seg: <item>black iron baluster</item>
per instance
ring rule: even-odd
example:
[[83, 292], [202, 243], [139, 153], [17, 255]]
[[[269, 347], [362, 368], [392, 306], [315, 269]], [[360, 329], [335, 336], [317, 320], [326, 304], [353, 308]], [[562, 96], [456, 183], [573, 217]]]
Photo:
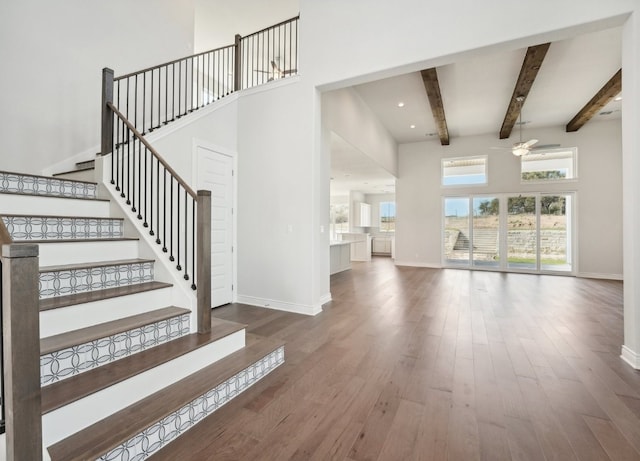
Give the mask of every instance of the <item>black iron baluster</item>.
[[[146, 72], [144, 72], [143, 75], [143, 84], [142, 105], [142, 126], [139, 130], [143, 136], [145, 133], [145, 126], [146, 104]], [[137, 125], [136, 128], [138, 128]]]
[[184, 218], [184, 232], [185, 236], [184, 249], [184, 267], [185, 271], [184, 278], [185, 280], [189, 280], [188, 269], [188, 227], [187, 229], [188, 223], [188, 194], [185, 189]]
[[[127, 126], [127, 154], [126, 165], [127, 183], [126, 204], [129, 205], [131, 203], [129, 199], [130, 193], [130, 169], [129, 165], [131, 158], [130, 152], [131, 148], [130, 135], [131, 137], [130, 130]], [[123, 161], [123, 181], [124, 179], [124, 171], [125, 173], [124, 166], [124, 158]], [[123, 186], [123, 192], [122, 197], [125, 197], [124, 190]]]
[[150, 217], [149, 221], [150, 229], [149, 235], [154, 236], [153, 223], [153, 191], [154, 187], [153, 166], [153, 160], [155, 156], [151, 155], [149, 163], [150, 169], [150, 176], [149, 174], [150, 182], [150, 187], [148, 190], [149, 199]]
[[160, 170], [160, 164], [159, 159], [156, 159], [156, 225], [157, 233], [156, 244], [161, 244], [160, 237], [160, 222], [159, 224], [160, 216], [160, 176], [159, 178]]
[[137, 120], [138, 112], [138, 107], [137, 103], [138, 97], [138, 74], [136, 74], [135, 77], [135, 82], [134, 103], [134, 122], [133, 124], [136, 129], [138, 128]]
[[176, 204], [177, 204], [177, 208], [176, 217], [177, 217], [176, 224], [177, 238], [176, 236], [177, 259], [176, 258], [177, 263], [176, 268], [179, 272], [182, 268], [180, 262], [180, 226], [179, 222], [180, 216], [180, 184], [178, 184]]
[[174, 261], [175, 259], [173, 255], [173, 198], [173, 175], [168, 179], [170, 179], [170, 219], [169, 223], [170, 229], [170, 239], [169, 243], [170, 251], [170, 261]]
[[143, 227], [148, 227], [147, 216], [147, 174], [148, 150], [145, 145], [144, 164], [144, 202], [142, 199], [142, 195], [139, 188], [139, 210], [138, 219], [143, 219], [143, 217], [140, 213], [144, 205], [144, 218]]
[[136, 193], [136, 183], [135, 170], [136, 148], [136, 144], [138, 145], [138, 149], [140, 149], [140, 144], [134, 133], [132, 144], [133, 144], [132, 150], [131, 169], [131, 179], [132, 187], [131, 198], [132, 212], [136, 212], [136, 205], [135, 201]]
[[111, 178], [110, 182], [111, 184], [115, 184], [114, 173], [114, 166], [116, 154], [117, 146], [118, 146], [117, 139], [118, 141], [119, 120], [115, 117], [115, 113], [113, 113], [112, 116], [114, 119], [114, 123], [115, 129], [113, 133], [116, 139], [116, 141], [115, 145], [112, 149], [111, 158]]
[[181, 115], [181, 94], [182, 90], [181, 85], [181, 74], [182, 76], [181, 65], [182, 61], [179, 61], [178, 64], [178, 115], [175, 117], [180, 119]]
[[192, 284], [191, 286], [192, 290], [196, 290], [196, 280], [195, 264], [196, 240], [195, 234], [196, 220], [196, 200], [192, 198]]
[[[191, 75], [189, 80], [187, 80], [191, 83], [189, 85], [191, 92], [190, 103], [190, 107], [189, 112], [192, 112], [194, 109], [194, 84], [193, 86], [194, 80], [194, 63], [195, 59], [192, 57], [191, 59], [190, 57], [191, 65]], [[197, 91], [197, 78], [195, 78], [196, 88]]]
[[[161, 68], [158, 68], [158, 105], [157, 103], [158, 109], [158, 115], [156, 128], [160, 127], [162, 123], [161, 122], [161, 91]], [[166, 86], [166, 81], [165, 84]]]
[[[164, 167], [163, 192], [163, 236], [164, 240], [163, 247], [162, 251], [166, 253], [168, 251], [166, 245], [167, 240], [166, 223], [167, 214], [166, 211], [166, 207], [167, 203], [166, 198], [166, 177], [167, 171]], [[159, 243], [161, 242], [156, 242]]]

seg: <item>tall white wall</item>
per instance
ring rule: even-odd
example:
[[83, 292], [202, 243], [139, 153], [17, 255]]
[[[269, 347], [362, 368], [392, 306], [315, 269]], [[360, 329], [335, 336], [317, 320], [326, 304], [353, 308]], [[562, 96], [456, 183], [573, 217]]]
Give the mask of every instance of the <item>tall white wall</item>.
[[[508, 150], [491, 150], [492, 146], [503, 145], [494, 134], [453, 139], [450, 146], [442, 146], [435, 141], [400, 145], [400, 172], [397, 182], [396, 199], [399, 207], [396, 228], [396, 264], [436, 267], [441, 266], [442, 224], [442, 197], [470, 194], [484, 194], [574, 191], [577, 197], [577, 271], [579, 275], [622, 278], [622, 242], [622, 157], [620, 120], [589, 123], [575, 133], [567, 133], [561, 128], [527, 130], [527, 135], [551, 143], [558, 143], [565, 147], [578, 147], [578, 177], [577, 181], [542, 184], [520, 184], [520, 160]], [[463, 156], [488, 155], [488, 185], [469, 187], [441, 187], [441, 158]]]
[[334, 132], [351, 145], [366, 155], [392, 175], [397, 176], [397, 145], [395, 141], [355, 90], [351, 88], [347, 88], [339, 90], [327, 92], [323, 95], [322, 103], [323, 107], [323, 116], [326, 128]]
[[113, 0], [106, 2], [89, 2], [81, 0], [68, 0], [63, 3], [40, 0], [23, 0], [0, 2], [0, 60], [3, 70], [0, 74], [0, 140], [0, 169], [36, 173], [71, 156], [86, 151], [90, 158], [99, 142], [101, 88], [101, 69], [110, 66], [119, 75], [191, 54], [193, 49], [194, 23], [194, 0], [176, 2], [171, 0]]

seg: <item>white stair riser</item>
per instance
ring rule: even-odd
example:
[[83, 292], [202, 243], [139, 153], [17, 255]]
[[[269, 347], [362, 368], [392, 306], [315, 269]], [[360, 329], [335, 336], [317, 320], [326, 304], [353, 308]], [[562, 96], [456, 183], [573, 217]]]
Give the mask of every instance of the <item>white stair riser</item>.
[[84, 170], [78, 171], [70, 172], [56, 176], [56, 178], [72, 180], [94, 182], [95, 180], [95, 170]]
[[126, 259], [134, 259], [138, 257], [138, 243], [135, 239], [128, 241], [107, 241], [85, 242], [48, 242], [39, 244], [39, 266], [49, 266], [71, 264], [80, 264], [89, 263], [97, 261], [110, 261]]
[[46, 240], [84, 239], [107, 238], [122, 238], [124, 224], [123, 220], [106, 218], [68, 217], [36, 216], [3, 216], [3, 221], [9, 233], [14, 241]]
[[245, 331], [241, 330], [213, 343], [107, 388], [47, 414], [43, 416], [43, 446], [49, 446], [114, 413], [215, 362], [244, 347]]
[[0, 172], [0, 192], [9, 192], [25, 194], [42, 195], [48, 196], [53, 195], [69, 197], [96, 198], [97, 185], [78, 182], [66, 179], [58, 179], [50, 177], [40, 177], [3, 172]]
[[40, 356], [40, 365], [41, 385], [45, 386], [71, 377], [87, 371], [167, 342], [185, 335], [189, 333], [189, 314], [185, 314], [157, 322], [114, 335], [46, 354]]
[[148, 312], [163, 306], [172, 304], [172, 288], [168, 287], [140, 293], [70, 306], [40, 312], [40, 337], [47, 337], [106, 322], [116, 320], [120, 318]]
[[149, 260], [144, 262], [85, 268], [45, 272], [41, 272], [39, 278], [39, 287], [40, 299], [43, 299], [116, 287], [126, 286], [153, 281], [154, 277], [154, 262]]
[[73, 200], [61, 198], [51, 197], [30, 196], [11, 194], [0, 194], [0, 210], [4, 214], [42, 215], [65, 216], [72, 214], [79, 217], [109, 217], [110, 210], [110, 206], [109, 202], [100, 200]]

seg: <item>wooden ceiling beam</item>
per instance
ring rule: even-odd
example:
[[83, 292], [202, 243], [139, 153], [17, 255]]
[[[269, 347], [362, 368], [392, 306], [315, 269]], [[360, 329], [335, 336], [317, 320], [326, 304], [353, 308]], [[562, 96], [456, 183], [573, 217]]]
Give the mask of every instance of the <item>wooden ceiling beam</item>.
[[[528, 48], [513, 93], [500, 131], [499, 138], [504, 139], [509, 138], [520, 113], [523, 104], [533, 84], [551, 43], [546, 43]], [[516, 99], [520, 97], [524, 98], [521, 103]]]
[[421, 71], [421, 73], [424, 85], [429, 101], [440, 139], [441, 145], [449, 145], [449, 134], [438, 80], [436, 68], [430, 68]]
[[566, 132], [574, 132], [578, 130], [603, 108], [608, 103], [618, 95], [622, 90], [622, 69], [620, 69], [573, 118], [566, 126]]

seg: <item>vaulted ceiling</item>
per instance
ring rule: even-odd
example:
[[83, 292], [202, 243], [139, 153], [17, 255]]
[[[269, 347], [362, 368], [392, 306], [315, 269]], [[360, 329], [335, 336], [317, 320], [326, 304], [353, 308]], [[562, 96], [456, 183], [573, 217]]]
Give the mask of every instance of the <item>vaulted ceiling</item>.
[[396, 141], [400, 144], [438, 139], [442, 145], [454, 144], [457, 137], [485, 134], [495, 134], [496, 140], [509, 137], [520, 114], [520, 107], [515, 98], [523, 95], [522, 118], [524, 129], [557, 126], [568, 127], [570, 131], [580, 124], [621, 117], [621, 102], [615, 100], [621, 89], [617, 75], [621, 68], [621, 28], [612, 28], [551, 43], [515, 50], [484, 54], [479, 53], [447, 65], [355, 86], [354, 88]]

